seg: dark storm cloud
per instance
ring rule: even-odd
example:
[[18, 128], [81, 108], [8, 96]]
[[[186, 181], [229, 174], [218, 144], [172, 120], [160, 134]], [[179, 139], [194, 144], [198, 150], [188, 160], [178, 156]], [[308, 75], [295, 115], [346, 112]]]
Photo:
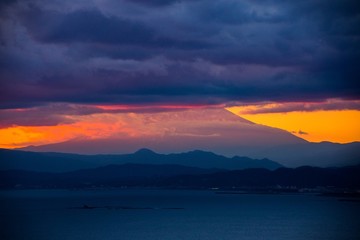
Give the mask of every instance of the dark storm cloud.
[[29, 28], [30, 33], [34, 35], [36, 39], [43, 42], [56, 43], [89, 42], [111, 44], [127, 44], [131, 43], [136, 44], [148, 44], [153, 35], [152, 31], [142, 24], [122, 19], [114, 18], [107, 18], [98, 11], [81, 11], [65, 14], [60, 14], [56, 12], [43, 12], [39, 10], [37, 11], [30, 11], [24, 20], [25, 25]]
[[124, 0], [130, 2], [137, 4], [140, 4], [150, 6], [158, 7], [170, 5], [176, 3], [190, 1], [198, 1], [196, 0]]
[[7, 7], [12, 4], [16, 3], [18, 1], [16, 0], [4, 0], [0, 1], [0, 13], [1, 11], [1, 10]]
[[175, 1], [167, 0], [149, 1], [111, 0], [85, 4], [81, 1], [47, 1], [37, 0], [32, 2], [20, 1], [6, 5], [4, 19], [1, 23], [0, 67], [1, 83], [1, 108], [12, 108], [37, 106], [60, 102], [70, 103], [154, 105], [173, 104], [230, 104], [240, 102], [273, 101], [324, 101], [329, 98], [360, 99], [360, 86], [358, 67], [360, 63], [360, 13], [358, 1], [327, 1], [323, 0], [305, 1], [242, 1], [228, 0], [206, 1]]
[[182, 49], [190, 48], [198, 48], [207, 47], [206, 42], [190, 41], [181, 41], [157, 35], [155, 31], [141, 22], [133, 21], [116, 17], [107, 17], [97, 10], [87, 11], [78, 11], [65, 14], [60, 14], [56, 12], [45, 12], [35, 9], [25, 14], [24, 23], [37, 40], [46, 43], [88, 43], [118, 45], [135, 45], [148, 47], [163, 48], [174, 47]]

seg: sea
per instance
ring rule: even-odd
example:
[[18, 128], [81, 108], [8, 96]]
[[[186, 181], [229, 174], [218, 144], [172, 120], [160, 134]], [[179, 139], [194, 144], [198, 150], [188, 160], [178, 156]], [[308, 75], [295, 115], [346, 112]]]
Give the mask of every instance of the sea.
[[353, 240], [360, 239], [360, 203], [355, 201], [345, 201], [332, 197], [319, 196], [315, 194], [220, 194], [215, 191], [205, 190], [165, 190], [143, 189], [99, 189], [95, 190], [6, 190], [0, 191], [0, 239], [5, 240], [158, 240], [300, 240]]

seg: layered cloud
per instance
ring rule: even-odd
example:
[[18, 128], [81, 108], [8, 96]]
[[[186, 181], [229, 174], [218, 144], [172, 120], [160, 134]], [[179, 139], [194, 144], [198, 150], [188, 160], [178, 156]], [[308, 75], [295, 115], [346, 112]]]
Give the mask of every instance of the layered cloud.
[[[98, 0], [84, 1], [8, 0], [0, 2], [0, 126], [2, 143], [6, 142], [6, 147], [23, 146], [27, 144], [42, 144], [78, 138], [115, 138], [121, 136], [128, 140], [145, 138], [149, 140], [169, 132], [188, 143], [200, 137], [209, 139], [202, 142], [203, 148], [220, 134], [228, 134], [226, 144], [231, 144], [231, 137], [241, 142], [240, 137], [230, 135], [235, 128], [229, 130], [225, 125], [233, 122], [209, 121], [204, 111], [208, 109], [241, 106], [241, 114], [249, 115], [340, 110], [360, 110], [360, 85], [358, 69], [360, 65], [360, 14], [360, 4], [354, 0], [307, 0], [303, 1], [213, 0]], [[247, 138], [247, 132], [254, 131], [254, 139], [270, 136], [265, 133], [260, 134], [253, 125], [248, 123], [241, 127], [243, 141]], [[173, 118], [195, 108], [202, 117], [201, 121], [191, 120], [185, 115], [179, 121]], [[288, 131], [304, 138], [314, 136], [314, 132], [303, 128], [289, 128]], [[148, 116], [156, 120], [156, 124], [147, 124]], [[191, 123], [197, 128], [190, 129]]]
[[223, 108], [223, 105], [219, 105], [211, 107], [200, 105], [155, 105], [157, 106], [149, 105], [94, 105], [90, 105], [59, 103], [51, 104], [28, 108], [24, 108], [6, 109], [0, 110], [1, 113], [0, 118], [0, 128], [4, 128], [16, 126], [54, 126], [64, 124], [71, 124], [77, 122], [81, 117], [99, 114], [117, 114], [118, 118], [122, 114], [133, 113], [137, 113], [141, 114], [150, 113], [175, 112], [180, 112], [186, 110], [192, 109], [194, 110], [199, 109], [199, 110], [215, 108]]
[[39, 0], [29, 1], [2, 1], [1, 8], [1, 30], [0, 34], [1, 108], [20, 108], [37, 107], [55, 103], [111, 105], [196, 105], [238, 104], [269, 101], [274, 102], [301, 102], [326, 101], [331, 98], [344, 99], [359, 99], [360, 94], [357, 68], [360, 64], [359, 43], [360, 8], [357, 1], [348, 0], [324, 1], [240, 1], [228, 0], [206, 1], [174, 1], [168, 0], [140, 1], [47, 1]]
[[13, 148], [31, 145], [43, 145], [68, 141], [72, 143], [94, 141], [100, 143], [91, 149], [85, 148], [84, 152], [91, 153], [111, 151], [112, 152], [126, 152], [146, 147], [167, 152], [180, 151], [195, 149], [211, 150], [229, 154], [235, 154], [240, 146], [273, 146], [291, 143], [303, 143], [304, 141], [284, 131], [255, 124], [239, 117], [223, 109], [192, 109], [173, 112], [149, 113], [103, 113], [67, 116], [69, 122], [51, 126], [14, 126], [0, 129], [0, 147]]
[[254, 114], [280, 113], [299, 112], [327, 111], [340, 110], [360, 110], [360, 100], [346, 100], [332, 99], [328, 99], [325, 101], [313, 102], [309, 101], [305, 102], [293, 102], [271, 103], [261, 102], [250, 104], [246, 104], [243, 106], [239, 106], [232, 108], [234, 112], [241, 115]]

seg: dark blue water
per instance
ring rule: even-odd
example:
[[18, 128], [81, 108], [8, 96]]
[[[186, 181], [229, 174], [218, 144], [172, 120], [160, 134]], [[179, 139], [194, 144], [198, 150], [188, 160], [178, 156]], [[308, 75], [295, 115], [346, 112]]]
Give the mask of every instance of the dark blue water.
[[[79, 191], [57, 190], [21, 190], [17, 191], [0, 191], [0, 239], [53, 240], [128, 240], [183, 239], [190, 240], [195, 239], [232, 240], [236, 239], [249, 240], [280, 240], [284, 239], [299, 240], [351, 240], [360, 239], [360, 203], [354, 202], [341, 202], [334, 198], [322, 197], [311, 195], [222, 195], [207, 191], [143, 190], [99, 190]], [[88, 209], [82, 209], [83, 204], [100, 208]]]

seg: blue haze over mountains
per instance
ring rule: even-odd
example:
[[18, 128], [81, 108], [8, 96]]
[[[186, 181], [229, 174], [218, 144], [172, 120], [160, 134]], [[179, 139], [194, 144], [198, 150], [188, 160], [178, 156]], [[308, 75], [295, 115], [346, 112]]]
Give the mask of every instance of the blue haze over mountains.
[[[356, 142], [345, 144], [341, 144], [329, 142], [325, 142], [315, 143], [303, 141], [304, 142], [293, 142], [289, 141], [289, 143], [279, 143], [275, 145], [264, 145], [260, 146], [256, 145], [246, 145], [246, 143], [236, 142], [232, 144], [228, 142], [221, 144], [219, 141], [219, 146], [214, 145], [212, 152], [229, 157], [229, 154], [225, 154], [225, 152], [230, 151], [234, 153], [233, 155], [242, 156], [246, 156], [253, 159], [270, 159], [286, 167], [297, 167], [307, 165], [321, 167], [331, 167], [355, 165], [360, 163], [360, 142]], [[92, 140], [94, 141], [76, 142], [72, 142], [74, 141], [38, 146], [29, 146], [20, 150], [39, 152], [60, 152], [64, 153], [71, 152], [78, 152], [79, 149], [87, 149], [96, 148], [96, 145], [105, 145], [104, 149], [114, 152], [114, 146], [107, 147], [105, 143], [100, 140]], [[102, 154], [105, 158], [113, 155]], [[121, 145], [122, 141], [118, 142], [114, 143]], [[274, 141], [276, 141], [276, 135], [274, 135]], [[182, 152], [187, 152], [190, 150], [185, 150]], [[195, 143], [193, 147], [197, 147]], [[168, 152], [166, 151], [158, 151], [161, 152]], [[294, 135], [293, 138], [297, 139]]]
[[177, 154], [159, 154], [147, 149], [141, 149], [132, 154], [114, 155], [86, 155], [55, 153], [40, 153], [15, 150], [0, 149], [0, 188], [4, 189], [21, 188], [76, 188], [99, 187], [154, 187], [177, 188], [219, 188], [223, 189], [230, 188], [268, 188], [272, 189], [277, 186], [292, 186], [298, 189], [303, 188], [328, 187], [328, 186], [352, 189], [360, 187], [360, 164], [344, 167], [323, 168], [306, 166], [293, 169], [285, 167], [273, 161], [266, 159], [258, 160], [245, 157], [237, 157], [229, 158], [209, 152], [199, 150]]
[[[159, 135], [156, 139], [143, 137], [131, 139], [127, 138], [121, 139], [75, 139], [67, 141], [37, 146], [30, 146], [19, 149], [20, 150], [39, 152], [53, 152], [87, 154], [102, 154], [103, 162], [114, 159], [114, 155], [108, 153], [121, 154], [125, 157], [124, 153], [134, 152], [145, 147], [154, 151], [167, 154], [167, 162], [161, 162], [160, 159], [165, 160], [164, 156], [155, 155], [148, 151], [149, 155], [153, 157], [144, 163], [173, 163], [172, 161], [177, 159], [173, 153], [193, 151], [195, 149], [211, 152], [231, 158], [235, 156], [244, 156], [254, 159], [270, 159], [287, 167], [297, 167], [307, 165], [321, 167], [329, 167], [355, 165], [360, 162], [360, 142], [342, 144], [327, 142], [315, 143], [304, 140], [284, 130], [253, 123], [224, 109], [204, 109], [202, 110], [190, 110], [173, 113], [149, 114], [147, 118], [151, 117], [155, 128]], [[167, 134], [166, 129], [173, 129], [176, 125], [176, 134]], [[139, 116], [141, 125], [147, 125], [146, 119]], [[188, 166], [204, 167], [208, 166], [194, 164]], [[164, 117], [168, 121], [161, 121]], [[214, 157], [210, 155], [206, 158]]]
[[18, 169], [23, 170], [54, 172], [61, 172], [77, 170], [87, 168], [91, 168], [115, 164], [135, 163], [140, 164], [174, 164], [202, 168], [233, 169], [258, 168], [276, 169], [283, 166], [282, 165], [268, 159], [253, 159], [246, 157], [236, 157], [229, 158], [209, 152], [202, 151], [198, 150], [185, 153], [173, 154], [159, 154], [147, 149], [141, 149], [132, 154], [106, 155], [84, 155], [76, 154], [31, 152], [14, 150], [0, 149], [0, 170]]

